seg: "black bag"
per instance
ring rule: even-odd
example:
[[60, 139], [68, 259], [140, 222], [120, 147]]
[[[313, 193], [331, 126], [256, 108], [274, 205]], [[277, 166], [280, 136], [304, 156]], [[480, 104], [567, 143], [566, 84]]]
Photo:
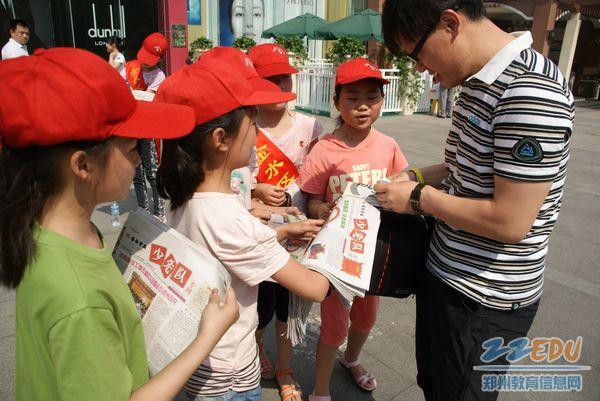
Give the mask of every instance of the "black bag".
[[367, 294], [399, 298], [404, 298], [416, 293], [419, 277], [424, 273], [426, 268], [425, 264], [431, 235], [435, 224], [435, 218], [430, 216], [399, 214], [382, 209], [370, 285]]

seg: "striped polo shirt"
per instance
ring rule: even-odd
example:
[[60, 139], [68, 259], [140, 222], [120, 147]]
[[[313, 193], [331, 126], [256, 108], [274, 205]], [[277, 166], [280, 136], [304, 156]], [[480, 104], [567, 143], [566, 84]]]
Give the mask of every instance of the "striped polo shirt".
[[555, 64], [531, 48], [531, 33], [514, 33], [515, 38], [492, 58], [478, 73], [466, 80], [457, 103], [453, 111], [452, 124], [445, 146], [445, 165], [449, 176], [443, 181], [444, 190], [455, 196], [473, 198], [494, 198], [494, 176], [525, 182], [552, 182], [551, 188], [529, 232], [520, 243], [507, 244], [456, 229], [441, 221], [436, 224], [428, 255], [427, 266], [434, 275], [463, 294], [489, 308], [505, 310], [514, 309], [531, 304], [541, 297], [549, 235], [553, 228], [560, 210], [574, 116], [574, 102], [566, 81]]

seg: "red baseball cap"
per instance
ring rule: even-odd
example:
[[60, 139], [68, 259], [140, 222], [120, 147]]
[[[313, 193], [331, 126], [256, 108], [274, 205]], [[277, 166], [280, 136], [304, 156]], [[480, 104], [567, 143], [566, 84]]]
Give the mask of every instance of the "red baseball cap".
[[219, 46], [211, 49], [203, 54], [194, 65], [200, 67], [215, 60], [220, 60], [228, 63], [235, 68], [246, 78], [255, 91], [261, 91], [278, 93], [280, 100], [276, 103], [288, 102], [296, 98], [296, 94], [291, 92], [282, 92], [280, 87], [271, 82], [260, 77], [256, 71], [253, 62], [245, 53], [238, 49], [231, 47]]
[[354, 59], [343, 63], [339, 65], [336, 74], [336, 80], [335, 85], [347, 84], [364, 79], [376, 79], [385, 84], [389, 84], [390, 81], [383, 78], [380, 69], [368, 59], [362, 57], [358, 57]]
[[255, 46], [248, 51], [248, 56], [252, 61], [257, 72], [261, 77], [265, 78], [278, 75], [289, 75], [298, 73], [299, 71], [289, 64], [286, 50], [282, 46], [275, 44], [262, 44]]
[[157, 64], [161, 57], [163, 57], [167, 49], [168, 44], [166, 39], [164, 35], [158, 32], [156, 32], [151, 34], [145, 38], [140, 49], [137, 54], [137, 59], [143, 63], [149, 66], [154, 66]]
[[281, 93], [259, 91], [255, 91], [242, 74], [236, 69], [232, 69], [231, 64], [220, 60], [213, 60], [209, 63], [186, 66], [174, 73], [161, 84], [154, 101], [159, 102], [179, 104], [190, 106], [196, 112], [196, 124], [200, 125], [230, 112], [240, 107], [278, 103]]
[[136, 101], [124, 80], [105, 60], [85, 50], [69, 48], [37, 49], [31, 57], [22, 57], [0, 62], [0, 138], [2, 143], [14, 147], [44, 146], [81, 140], [101, 141], [113, 136], [136, 138], [173, 138], [185, 135], [194, 128], [194, 113], [190, 108], [177, 105], [154, 104], [149, 102]]

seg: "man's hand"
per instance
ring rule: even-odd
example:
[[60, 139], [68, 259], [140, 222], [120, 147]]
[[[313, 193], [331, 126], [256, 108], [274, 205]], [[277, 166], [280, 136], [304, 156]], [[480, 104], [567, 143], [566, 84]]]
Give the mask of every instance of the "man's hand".
[[392, 210], [397, 213], [411, 214], [414, 213], [409, 201], [411, 193], [418, 183], [405, 180], [400, 182], [384, 183], [379, 183], [374, 186], [374, 190], [376, 191], [376, 196], [379, 202], [384, 209]]

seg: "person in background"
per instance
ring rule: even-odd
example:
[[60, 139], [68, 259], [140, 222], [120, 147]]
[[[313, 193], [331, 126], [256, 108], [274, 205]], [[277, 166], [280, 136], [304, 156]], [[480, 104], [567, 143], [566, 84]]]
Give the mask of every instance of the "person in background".
[[123, 54], [124, 47], [124, 43], [123, 39], [116, 36], [112, 36], [107, 39], [106, 44], [106, 49], [109, 54], [109, 63], [112, 67], [116, 69], [119, 74], [127, 81], [126, 70], [125, 66], [126, 62], [125, 58]]
[[30, 35], [29, 27], [27, 23], [20, 19], [12, 19], [10, 22], [9, 31], [11, 36], [7, 43], [3, 47], [1, 51], [2, 60], [6, 60], [29, 55], [27, 45]]
[[[167, 40], [163, 34], [156, 32], [145, 38], [135, 60], [127, 63], [127, 77], [132, 89], [141, 89], [154, 94], [165, 79], [165, 74], [157, 65], [166, 52], [167, 48]], [[143, 162], [137, 167], [135, 176], [133, 180], [138, 206], [150, 212], [148, 191], [146, 181], [150, 184], [153, 201], [152, 213], [162, 221], [166, 222], [164, 202], [160, 197], [156, 188], [156, 176], [160, 151], [160, 142], [146, 139], [138, 140], [138, 151]]]
[[454, 100], [456, 89], [456, 87], [446, 87], [439, 82], [439, 110], [436, 117], [443, 118], [451, 118], [452, 114], [452, 110], [454, 107]]

